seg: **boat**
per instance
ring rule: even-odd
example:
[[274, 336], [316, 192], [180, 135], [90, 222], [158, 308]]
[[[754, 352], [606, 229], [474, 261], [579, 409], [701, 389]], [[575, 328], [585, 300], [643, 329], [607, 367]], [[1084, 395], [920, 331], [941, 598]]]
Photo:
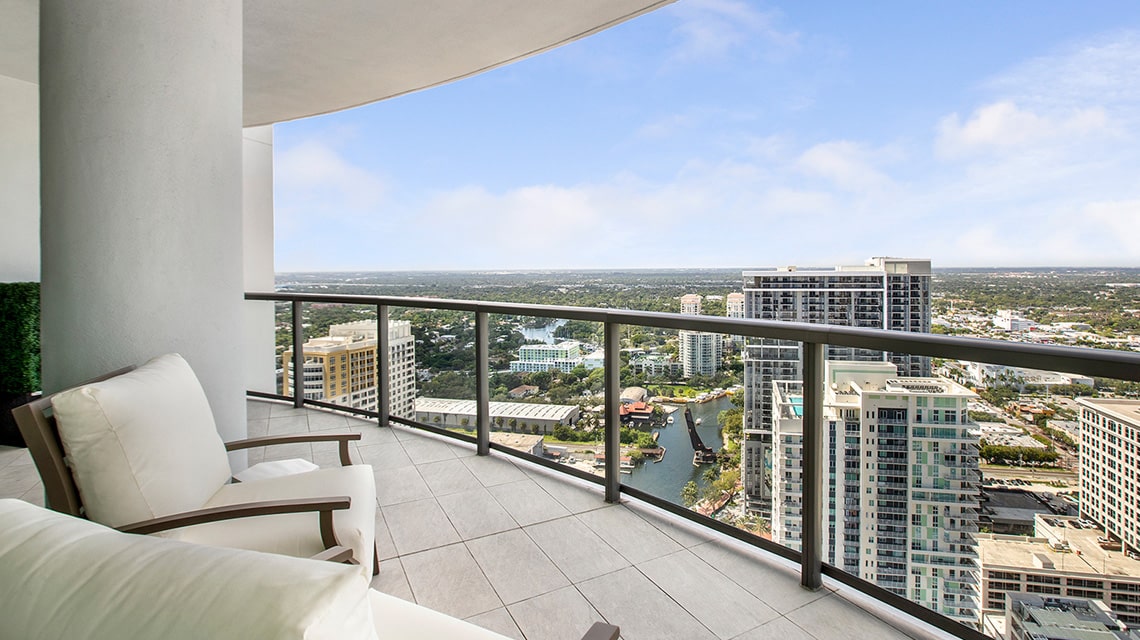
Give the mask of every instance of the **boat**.
[[702, 418], [696, 418], [695, 421], [695, 425], [700, 425], [702, 422]]
[[673, 424], [674, 422], [674, 417], [671, 415], [667, 417], [666, 423], [669, 424]]

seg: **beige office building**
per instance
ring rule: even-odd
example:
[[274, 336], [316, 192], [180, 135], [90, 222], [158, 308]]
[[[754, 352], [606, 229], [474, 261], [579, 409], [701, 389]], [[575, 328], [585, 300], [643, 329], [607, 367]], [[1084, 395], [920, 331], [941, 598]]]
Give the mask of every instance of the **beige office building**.
[[[378, 408], [378, 390], [376, 370], [377, 331], [375, 321], [368, 320], [331, 326], [327, 337], [315, 338], [303, 343], [304, 398], [373, 411]], [[415, 412], [415, 341], [408, 321], [391, 321], [389, 325], [390, 385], [390, 415], [412, 419]], [[292, 362], [293, 352], [290, 348], [283, 353], [284, 376], [282, 394], [292, 395], [294, 376]]]

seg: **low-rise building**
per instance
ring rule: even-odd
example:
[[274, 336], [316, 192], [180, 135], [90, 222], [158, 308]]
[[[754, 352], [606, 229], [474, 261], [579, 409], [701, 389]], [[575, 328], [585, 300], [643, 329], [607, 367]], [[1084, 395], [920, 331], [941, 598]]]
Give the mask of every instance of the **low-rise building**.
[[1049, 597], [1030, 594], [1010, 594], [1005, 623], [1007, 638], [1011, 640], [1140, 640], [1140, 635], [1130, 630], [1126, 624], [1121, 623], [1103, 603], [1094, 599]]
[[543, 456], [545, 452], [544, 437], [539, 435], [516, 433], [492, 431], [489, 438], [491, 442], [539, 457]]
[[[533, 403], [489, 402], [492, 430], [534, 434], [551, 434], [557, 424], [572, 426], [577, 422], [580, 409], [576, 406]], [[422, 397], [415, 400], [415, 420], [421, 423], [442, 428], [474, 429], [477, 423], [477, 405], [475, 400], [427, 398]]]
[[984, 609], [990, 611], [1006, 611], [1008, 594], [1027, 593], [1040, 596], [1095, 599], [1103, 602], [1122, 620], [1130, 624], [1140, 624], [1140, 561], [1124, 553], [1118, 542], [1114, 546], [1105, 532], [1090, 521], [1075, 517], [1038, 514], [1035, 519], [1035, 531], [1032, 537], [977, 533], [980, 564], [982, 568], [982, 601]]
[[601, 368], [604, 364], [604, 351], [599, 350], [583, 356], [581, 352], [581, 343], [574, 341], [565, 341], [555, 344], [534, 344], [524, 345], [519, 348], [518, 359], [511, 362], [509, 368], [511, 372], [522, 373], [530, 373], [555, 370], [567, 373], [579, 366], [583, 366], [589, 369]]

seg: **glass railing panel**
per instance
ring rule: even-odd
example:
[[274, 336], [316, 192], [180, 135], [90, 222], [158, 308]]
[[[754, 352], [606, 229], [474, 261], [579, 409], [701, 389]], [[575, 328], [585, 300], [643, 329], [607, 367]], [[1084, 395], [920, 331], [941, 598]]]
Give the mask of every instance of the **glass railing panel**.
[[492, 443], [594, 474], [603, 474], [600, 464], [604, 457], [604, 333], [602, 323], [551, 317], [489, 314], [488, 378], [490, 439]]

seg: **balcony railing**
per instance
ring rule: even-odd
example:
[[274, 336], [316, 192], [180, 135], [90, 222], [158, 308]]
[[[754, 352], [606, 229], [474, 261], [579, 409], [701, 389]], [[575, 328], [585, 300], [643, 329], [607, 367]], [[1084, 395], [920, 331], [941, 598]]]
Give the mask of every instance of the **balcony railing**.
[[[254, 396], [291, 400], [299, 408], [307, 404], [376, 418], [382, 427], [395, 422], [475, 444], [480, 456], [495, 452], [516, 456], [605, 487], [605, 501], [616, 502], [623, 493], [800, 564], [802, 586], [813, 590], [821, 587], [823, 574], [958, 637], [981, 640], [987, 637], [980, 632], [823, 561], [823, 498], [826, 458], [823, 453], [827, 435], [823, 429], [824, 361], [828, 345], [980, 362], [1135, 381], [1140, 381], [1140, 355], [1133, 353], [830, 325], [611, 309], [408, 297], [262, 292], [248, 292], [246, 300], [292, 303], [293, 370], [302, 370], [303, 349], [302, 304], [311, 303], [374, 306], [378, 324], [377, 365], [380, 375], [377, 412], [305, 399], [301, 376], [293, 380], [293, 396], [250, 392]], [[685, 508], [677, 504], [621, 483], [620, 462], [620, 339], [622, 327], [629, 325], [792, 341], [802, 343], [803, 451], [803, 488], [802, 551], [791, 549]], [[489, 343], [489, 314], [500, 314], [598, 322], [604, 325], [605, 416], [604, 473], [601, 477], [491, 442]], [[451, 310], [475, 314], [476, 435], [472, 437], [389, 414], [390, 392], [387, 378], [390, 366], [388, 323], [390, 307]]]

